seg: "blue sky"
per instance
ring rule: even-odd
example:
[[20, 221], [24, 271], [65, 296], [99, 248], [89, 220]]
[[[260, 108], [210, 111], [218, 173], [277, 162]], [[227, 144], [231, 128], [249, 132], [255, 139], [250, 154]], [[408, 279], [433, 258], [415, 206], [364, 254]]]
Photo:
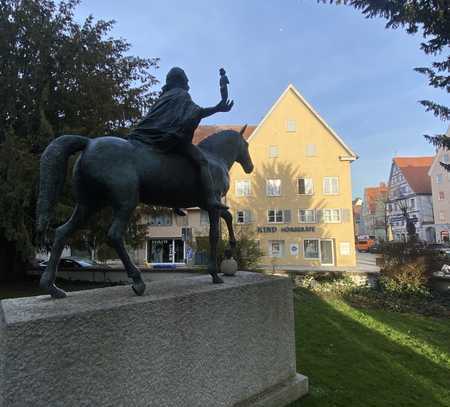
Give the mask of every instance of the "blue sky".
[[173, 66], [183, 67], [190, 78], [191, 95], [198, 104], [206, 106], [215, 104], [219, 100], [218, 81], [218, 68], [224, 66], [230, 79], [230, 95], [236, 101], [232, 112], [214, 115], [203, 124], [257, 124], [289, 83], [293, 84], [326, 121], [360, 157], [352, 166], [353, 196], [362, 196], [364, 187], [377, 185], [381, 181], [387, 181], [392, 156], [433, 155], [433, 149], [421, 135], [446, 132], [447, 124], [426, 113], [416, 101], [427, 98], [448, 103], [448, 96], [427, 86], [425, 77], [413, 71], [413, 67], [429, 65], [431, 60], [418, 48], [422, 37], [408, 35], [402, 30], [386, 30], [382, 19], [366, 20], [359, 12], [350, 7], [320, 4], [313, 0], [256, 1], [252, 0], [207, 0], [176, 1], [130, 0], [126, 1], [86, 0], [77, 8], [76, 17], [80, 21], [92, 13], [96, 19], [113, 19], [117, 22], [112, 34], [126, 39], [132, 46], [130, 53], [143, 57], [161, 57], [160, 69], [155, 74], [162, 82], [168, 69]]

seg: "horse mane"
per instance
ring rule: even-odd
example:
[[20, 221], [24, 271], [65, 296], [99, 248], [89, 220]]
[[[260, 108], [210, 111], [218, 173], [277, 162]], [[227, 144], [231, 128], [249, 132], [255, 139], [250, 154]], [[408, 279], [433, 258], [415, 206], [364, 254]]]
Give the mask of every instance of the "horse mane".
[[223, 130], [216, 133], [214, 133], [207, 137], [197, 145], [201, 148], [211, 152], [217, 152], [217, 147], [227, 141], [231, 141], [232, 136], [236, 138], [241, 134], [234, 130]]

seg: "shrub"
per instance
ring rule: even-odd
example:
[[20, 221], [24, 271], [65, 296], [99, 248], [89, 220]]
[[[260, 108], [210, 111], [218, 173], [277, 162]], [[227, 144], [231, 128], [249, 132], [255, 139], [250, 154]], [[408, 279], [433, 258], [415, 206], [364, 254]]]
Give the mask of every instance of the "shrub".
[[409, 263], [389, 265], [382, 269], [379, 281], [381, 289], [401, 295], [428, 295], [429, 292], [427, 288], [427, 273], [426, 260], [423, 256], [416, 259], [408, 262]]
[[[258, 264], [259, 260], [264, 254], [260, 248], [258, 243], [251, 232], [243, 230], [238, 230], [236, 233], [236, 248], [232, 251], [234, 258], [237, 262], [240, 270], [254, 270]], [[196, 250], [199, 252], [204, 252], [209, 253], [209, 238], [206, 236], [196, 237]], [[229, 248], [229, 241], [222, 238], [219, 241], [217, 249], [218, 257], [218, 265], [225, 258], [224, 253], [227, 248]]]

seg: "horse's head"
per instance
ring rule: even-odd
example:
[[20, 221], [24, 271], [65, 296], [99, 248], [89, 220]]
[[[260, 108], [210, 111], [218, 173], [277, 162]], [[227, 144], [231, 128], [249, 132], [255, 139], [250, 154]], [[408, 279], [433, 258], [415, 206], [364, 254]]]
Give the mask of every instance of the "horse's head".
[[242, 167], [246, 173], [250, 173], [253, 171], [254, 167], [249, 152], [248, 146], [249, 146], [243, 135], [247, 127], [247, 125], [245, 125], [240, 131], [239, 133], [241, 137], [240, 138], [241, 140], [236, 160]]
[[248, 150], [248, 144], [243, 135], [247, 127], [246, 124], [239, 132], [234, 130], [223, 130], [208, 137], [199, 143], [199, 147], [211, 153], [218, 159], [224, 161], [228, 168], [230, 169], [234, 162], [238, 162], [242, 167], [246, 173], [252, 172], [254, 167]]

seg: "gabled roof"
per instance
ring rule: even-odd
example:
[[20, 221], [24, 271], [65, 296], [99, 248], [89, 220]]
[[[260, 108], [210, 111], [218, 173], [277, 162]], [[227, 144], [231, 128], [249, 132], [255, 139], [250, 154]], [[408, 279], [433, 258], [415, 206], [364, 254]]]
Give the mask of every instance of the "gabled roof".
[[431, 194], [431, 183], [429, 175], [428, 177], [428, 172], [432, 164], [434, 157], [430, 156], [426, 156], [422, 157], [394, 157], [393, 162], [403, 174], [412, 190], [416, 193]]
[[[194, 133], [193, 144], [197, 144], [214, 133], [219, 132], [225, 130], [234, 130], [240, 132], [244, 125], [200, 125]], [[243, 136], [247, 141], [251, 135], [256, 128], [256, 126], [248, 125]]]
[[330, 133], [347, 152], [348, 156], [342, 156], [341, 159], [346, 160], [352, 161], [357, 159], [358, 157], [331, 128], [304, 98], [296, 88], [291, 83], [288, 86], [264, 117], [258, 125], [250, 137], [249, 142], [250, 142], [252, 138], [256, 136], [259, 130], [267, 119], [276, 108], [281, 101], [288, 92], [292, 91], [297, 97], [310, 111], [318, 120]]
[[[442, 153], [447, 150], [441, 147], [437, 152], [432, 164], [427, 175], [432, 176], [432, 173], [437, 165], [439, 164], [440, 166], [440, 161]], [[450, 127], [449, 125], [446, 135], [446, 137], [450, 138]]]
[[377, 209], [377, 204], [381, 199], [381, 201], [387, 199], [388, 189], [387, 185], [382, 181], [379, 186], [375, 187], [368, 187], [364, 189], [364, 198], [366, 206], [371, 214], [375, 213]]

